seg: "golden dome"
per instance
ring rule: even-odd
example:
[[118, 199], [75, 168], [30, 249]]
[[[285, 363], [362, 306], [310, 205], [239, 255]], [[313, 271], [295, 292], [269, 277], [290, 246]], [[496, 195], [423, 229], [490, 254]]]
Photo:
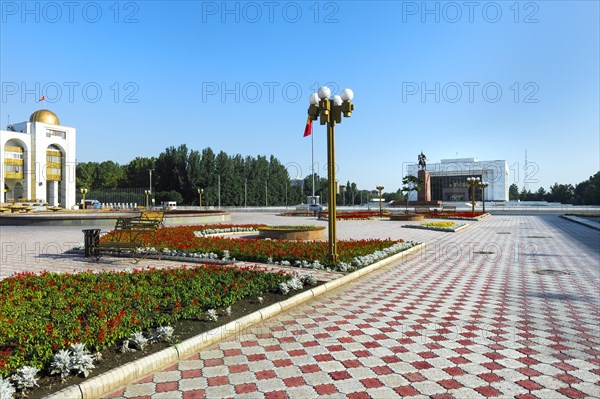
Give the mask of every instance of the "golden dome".
[[53, 125], [60, 125], [59, 119], [57, 115], [51, 111], [46, 109], [42, 109], [32, 113], [29, 119], [29, 122], [40, 122]]

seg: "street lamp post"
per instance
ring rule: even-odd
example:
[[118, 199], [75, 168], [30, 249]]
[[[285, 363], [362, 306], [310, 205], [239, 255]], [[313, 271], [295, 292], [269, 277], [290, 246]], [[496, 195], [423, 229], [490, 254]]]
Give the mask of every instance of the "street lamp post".
[[309, 96], [309, 101], [310, 105], [308, 109], [309, 118], [314, 121], [320, 118], [320, 125], [327, 125], [328, 174], [328, 210], [329, 260], [333, 262], [339, 262], [339, 257], [337, 252], [336, 233], [336, 193], [335, 164], [335, 141], [334, 128], [336, 123], [341, 123], [342, 119], [342, 115], [346, 117], [350, 117], [354, 109], [354, 105], [352, 101], [354, 94], [352, 90], [347, 88], [342, 91], [341, 95], [335, 95], [330, 99], [331, 91], [326, 85], [319, 89], [318, 93], [314, 93]]
[[379, 204], [380, 216], [382, 216], [382, 191], [384, 188], [384, 186], [383, 185], [379, 185], [375, 187], [379, 192]]
[[148, 169], [149, 173], [149, 190], [151, 196], [152, 194], [152, 172], [156, 169]]
[[469, 177], [466, 179], [471, 188], [471, 194], [472, 212], [474, 215], [475, 209], [475, 187], [479, 185], [480, 183], [480, 178], [478, 177]]
[[144, 190], [145, 197], [146, 201], [146, 208], [150, 207], [149, 206], [149, 196], [151, 195], [151, 191], [149, 190]]
[[482, 206], [483, 208], [482, 210], [485, 214], [485, 190], [489, 185], [489, 183], [484, 181], [481, 181], [478, 186], [481, 188], [482, 192]]
[[82, 195], [82, 209], [86, 210], [85, 209], [85, 197], [88, 192], [88, 189], [84, 188], [83, 187], [80, 191]]
[[202, 195], [204, 191], [203, 189], [198, 188], [197, 191], [199, 195], [199, 207], [202, 208]]

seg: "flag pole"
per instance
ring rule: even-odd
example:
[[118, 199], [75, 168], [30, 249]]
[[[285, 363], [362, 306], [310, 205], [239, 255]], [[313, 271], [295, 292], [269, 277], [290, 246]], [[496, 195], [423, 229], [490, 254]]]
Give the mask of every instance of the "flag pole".
[[312, 131], [312, 123], [311, 126], [311, 145], [312, 149], [311, 154], [311, 161], [312, 161], [311, 165], [312, 171], [312, 194], [313, 200], [314, 202], [315, 190], [315, 183], [314, 164], [314, 135]]

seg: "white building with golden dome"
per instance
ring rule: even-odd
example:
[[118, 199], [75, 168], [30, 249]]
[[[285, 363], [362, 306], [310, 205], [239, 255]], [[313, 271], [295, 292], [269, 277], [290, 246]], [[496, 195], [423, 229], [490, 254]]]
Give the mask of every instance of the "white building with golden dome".
[[0, 182], [4, 189], [0, 198], [0, 203], [23, 201], [40, 202], [69, 209], [75, 204], [76, 181], [75, 177], [76, 155], [76, 128], [60, 125], [59, 117], [51, 111], [43, 109], [32, 113], [28, 121], [7, 126], [7, 130], [0, 130], [0, 163], [2, 167], [0, 171]]

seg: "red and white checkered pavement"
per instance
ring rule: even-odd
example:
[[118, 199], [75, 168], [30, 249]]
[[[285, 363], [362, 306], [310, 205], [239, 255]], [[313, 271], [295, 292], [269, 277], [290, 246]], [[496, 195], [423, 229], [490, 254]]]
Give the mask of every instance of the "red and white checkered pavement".
[[[317, 398], [384, 398], [407, 397], [458, 398], [600, 398], [600, 232], [553, 216], [495, 216], [456, 233], [406, 231], [405, 236], [420, 234], [419, 239], [428, 243], [428, 249], [253, 327], [243, 334], [225, 341], [107, 396], [113, 398]], [[386, 220], [361, 225], [363, 229], [376, 231]], [[533, 272], [545, 269], [567, 272], [563, 275], [544, 275]], [[341, 237], [351, 230], [353, 224], [338, 223]]]

